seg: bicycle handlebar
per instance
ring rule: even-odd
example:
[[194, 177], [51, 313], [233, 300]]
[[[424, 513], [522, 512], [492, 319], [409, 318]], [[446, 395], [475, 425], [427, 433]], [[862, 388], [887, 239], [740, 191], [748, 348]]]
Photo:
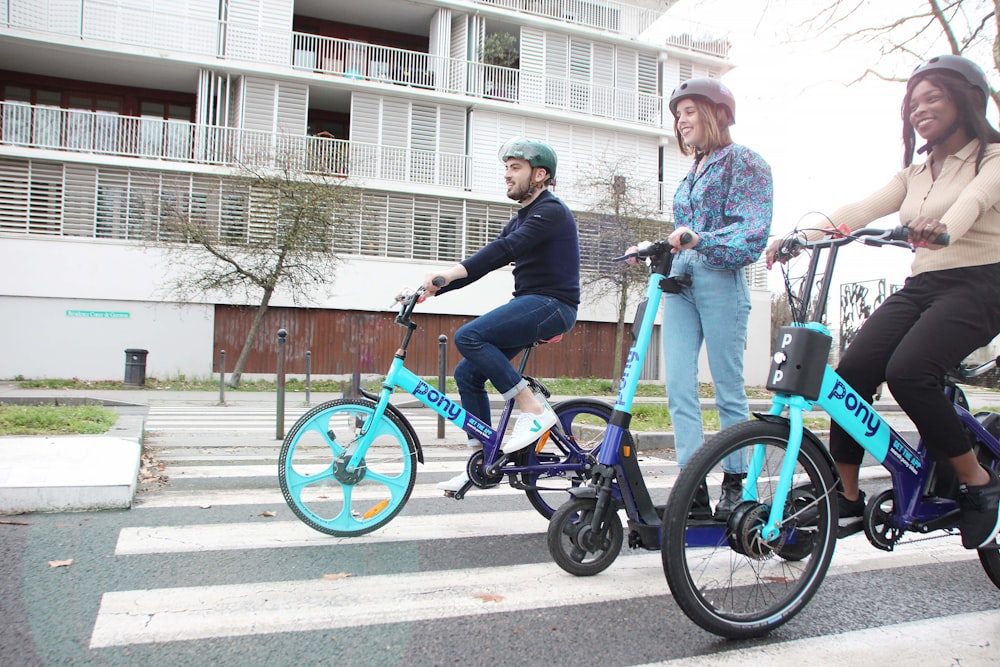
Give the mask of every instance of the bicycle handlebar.
[[[615, 262], [624, 261], [631, 258], [642, 259], [664, 254], [671, 251], [672, 247], [666, 240], [662, 240], [639, 246], [636, 252], [626, 254], [612, 259]], [[681, 245], [691, 242], [692, 236], [688, 231], [681, 235], [680, 239]]]
[[[798, 236], [791, 236], [783, 240], [777, 252], [779, 259], [786, 259], [796, 255], [799, 251], [805, 248], [830, 247], [845, 245], [854, 241], [860, 241], [865, 244], [875, 246], [892, 245], [901, 247], [914, 248], [910, 240], [910, 231], [907, 227], [900, 225], [887, 230], [873, 228], [865, 228], [850, 232], [842, 232], [835, 230], [821, 230], [827, 233], [827, 237], [813, 241], [809, 241]], [[950, 244], [950, 234], [942, 233], [934, 240], [933, 244], [946, 246]]]

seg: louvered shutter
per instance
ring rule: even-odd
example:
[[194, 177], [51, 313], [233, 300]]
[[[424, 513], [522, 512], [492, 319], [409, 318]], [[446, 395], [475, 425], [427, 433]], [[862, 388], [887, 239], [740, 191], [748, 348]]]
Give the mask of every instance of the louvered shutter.
[[620, 48], [616, 52], [615, 77], [616, 98], [613, 113], [615, 118], [634, 122], [637, 117], [637, 79], [638, 75], [637, 68], [638, 55], [635, 50]]
[[28, 211], [29, 171], [29, 162], [17, 160], [0, 159], [0, 231], [11, 232], [27, 232]]
[[381, 177], [386, 179], [400, 181], [405, 179], [407, 172], [406, 150], [408, 146], [408, 136], [410, 127], [409, 108], [408, 101], [385, 97], [382, 102], [381, 135], [380, 147], [381, 161]]
[[96, 210], [94, 228], [96, 237], [122, 239], [128, 237], [129, 175], [128, 170], [104, 167], [98, 172], [96, 196]]
[[95, 166], [67, 163], [64, 165], [65, 177], [65, 187], [63, 221], [63, 235], [70, 236], [95, 237], [97, 175], [98, 171]]
[[520, 34], [520, 101], [532, 104], [543, 104], [545, 100], [545, 33], [539, 30], [522, 27]]
[[411, 110], [411, 124], [410, 139], [411, 143], [410, 172], [411, 181], [423, 183], [435, 183], [435, 163], [437, 155], [438, 117], [436, 106], [413, 103]]
[[629, 95], [626, 90], [622, 90], [620, 72], [616, 70], [616, 63], [621, 64], [620, 55], [616, 60], [616, 52], [610, 45], [594, 44], [593, 49], [593, 74], [592, 78], [593, 90], [593, 98], [592, 113], [604, 117], [614, 117], [617, 112], [618, 100]]
[[643, 53], [638, 53], [637, 65], [638, 117], [639, 122], [656, 125], [660, 124], [661, 108], [661, 97], [658, 92], [657, 77], [657, 60], [655, 55]]
[[544, 103], [561, 108], [567, 107], [569, 94], [570, 59], [568, 38], [563, 35], [545, 34], [545, 63], [544, 67], [545, 87], [545, 94]]

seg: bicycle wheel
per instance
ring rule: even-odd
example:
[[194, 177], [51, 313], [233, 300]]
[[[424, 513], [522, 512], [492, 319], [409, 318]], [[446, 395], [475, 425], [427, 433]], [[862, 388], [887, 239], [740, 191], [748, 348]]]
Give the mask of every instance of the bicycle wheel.
[[623, 530], [621, 522], [616, 511], [610, 510], [606, 530], [602, 535], [591, 530], [591, 524], [596, 508], [596, 498], [574, 498], [563, 505], [551, 518], [547, 533], [547, 543], [549, 551], [556, 563], [567, 572], [576, 576], [591, 576], [603, 571], [618, 557], [623, 541]]
[[[566, 435], [551, 431], [540, 439], [533, 448], [526, 449], [527, 455], [522, 464], [532, 469], [521, 474], [521, 482], [528, 487], [525, 492], [530, 503], [543, 517], [549, 520], [568, 498], [567, 491], [587, 481], [587, 472], [583, 467], [588, 461], [593, 462], [613, 411], [610, 405], [595, 399], [571, 399], [557, 404], [553, 408]], [[572, 470], [553, 470], [554, 465], [579, 464], [579, 468]], [[628, 438], [631, 445], [631, 435], [627, 433], [622, 437]]]
[[279, 483], [286, 502], [298, 518], [315, 530], [335, 536], [356, 536], [376, 530], [396, 516], [408, 500], [416, 478], [416, 444], [397, 416], [387, 411], [373, 427], [374, 439], [359, 467], [349, 472], [345, 467], [353, 452], [353, 446], [365, 421], [374, 411], [375, 403], [365, 398], [334, 400], [318, 406], [301, 417], [285, 437], [279, 456]]
[[[700, 448], [679, 475], [666, 507], [661, 551], [663, 567], [672, 594], [686, 615], [701, 627], [720, 636], [736, 639], [761, 636], [788, 621], [805, 606], [819, 587], [828, 568], [836, 542], [837, 515], [833, 499], [835, 480], [829, 459], [812, 438], [804, 438], [794, 467], [794, 475], [778, 537], [768, 542], [760, 533], [767, 519], [788, 443], [789, 425], [754, 420], [725, 429]], [[725, 523], [688, 518], [698, 487], [704, 480], [712, 490], [719, 488], [723, 475], [722, 462], [727, 456], [750, 446], [761, 469], [753, 490], [757, 499], [742, 501]]]

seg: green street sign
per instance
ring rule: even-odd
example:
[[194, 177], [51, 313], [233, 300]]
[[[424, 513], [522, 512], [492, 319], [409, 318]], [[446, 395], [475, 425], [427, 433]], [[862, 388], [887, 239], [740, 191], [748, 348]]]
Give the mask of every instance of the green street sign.
[[67, 317], [81, 317], [92, 318], [115, 319], [130, 319], [130, 313], [126, 311], [108, 311], [86, 310], [77, 310], [69, 309], [65, 311]]

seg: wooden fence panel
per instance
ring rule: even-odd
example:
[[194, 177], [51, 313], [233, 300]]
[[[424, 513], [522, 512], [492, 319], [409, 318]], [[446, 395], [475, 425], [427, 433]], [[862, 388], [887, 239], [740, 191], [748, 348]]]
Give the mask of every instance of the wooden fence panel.
[[[384, 374], [406, 330], [394, 323], [395, 313], [320, 309], [273, 307], [266, 313], [261, 332], [248, 358], [244, 373], [275, 373], [277, 369], [278, 331], [283, 328], [287, 331], [285, 358], [285, 373], [299, 375], [306, 372], [306, 352], [310, 351], [312, 375], [346, 375], [354, 372]], [[614, 323], [577, 322], [576, 326], [558, 344], [541, 346], [534, 354], [525, 372], [538, 377], [581, 377], [610, 378], [613, 370]], [[419, 375], [437, 377], [439, 357], [438, 336], [443, 333], [448, 336], [447, 355], [447, 374], [451, 376], [460, 356], [452, 341], [453, 331], [473, 318], [469, 317], [417, 313], [413, 318], [418, 326], [408, 350], [407, 367]], [[219, 351], [226, 350], [226, 372], [232, 370], [255, 314], [256, 308], [217, 305], [215, 315], [215, 333], [213, 351], [213, 371], [219, 372]], [[630, 343], [626, 333], [625, 349], [621, 352], [623, 359]]]

